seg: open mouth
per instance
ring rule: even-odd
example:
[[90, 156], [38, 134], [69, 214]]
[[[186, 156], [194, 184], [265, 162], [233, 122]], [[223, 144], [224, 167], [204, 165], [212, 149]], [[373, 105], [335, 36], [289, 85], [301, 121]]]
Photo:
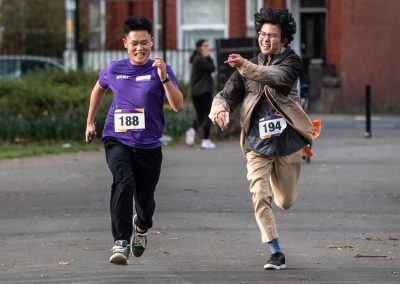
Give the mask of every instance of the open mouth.
[[135, 52], [135, 54], [134, 55], [138, 57], [144, 57], [145, 56], [145, 52], [138, 51], [140, 52]]

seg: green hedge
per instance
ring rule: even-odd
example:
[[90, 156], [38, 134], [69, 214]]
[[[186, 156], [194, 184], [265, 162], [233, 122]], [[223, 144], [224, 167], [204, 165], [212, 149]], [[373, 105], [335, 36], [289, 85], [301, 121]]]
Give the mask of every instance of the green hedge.
[[0, 81], [0, 113], [3, 115], [18, 115], [28, 119], [64, 114], [87, 113], [88, 102], [91, 90], [97, 79], [97, 73], [86, 73], [81, 71], [65, 73], [61, 71], [53, 71], [51, 72], [41, 72], [27, 76], [18, 81]]
[[[91, 91], [97, 79], [97, 72], [88, 73], [83, 71], [66, 72], [52, 71], [38, 73], [27, 76], [18, 81], [10, 81], [6, 80], [0, 81], [0, 141], [15, 142], [22, 140], [29, 142], [52, 141], [68, 141], [73, 140], [82, 141], [86, 125], [86, 118]], [[182, 135], [190, 124], [194, 115], [188, 108], [180, 113], [174, 113], [166, 107], [165, 113], [166, 125], [166, 133], [175, 137]], [[105, 117], [112, 100], [112, 93], [108, 92], [96, 118], [98, 131], [102, 129]], [[188, 86], [180, 82], [180, 87], [186, 98], [188, 91]]]

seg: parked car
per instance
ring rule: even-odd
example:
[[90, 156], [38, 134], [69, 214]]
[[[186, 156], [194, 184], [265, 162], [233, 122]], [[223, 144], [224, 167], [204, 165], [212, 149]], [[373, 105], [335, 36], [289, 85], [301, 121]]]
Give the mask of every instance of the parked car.
[[64, 66], [56, 59], [54, 58], [38, 56], [18, 55], [0, 55], [0, 79], [10, 79], [14, 80], [19, 79], [24, 75], [28, 73], [51, 69], [64, 70]]

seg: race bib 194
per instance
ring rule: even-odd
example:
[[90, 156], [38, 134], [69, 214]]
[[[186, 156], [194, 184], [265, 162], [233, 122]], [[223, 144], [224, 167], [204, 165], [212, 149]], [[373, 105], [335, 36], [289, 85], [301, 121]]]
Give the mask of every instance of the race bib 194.
[[140, 131], [141, 131], [145, 129], [145, 116], [144, 109], [116, 109], [114, 113], [114, 120], [115, 132]]
[[277, 136], [281, 135], [287, 126], [287, 124], [285, 120], [282, 116], [278, 115], [271, 115], [273, 116], [268, 116], [263, 118], [259, 120], [259, 128], [260, 138], [262, 139], [266, 139]]

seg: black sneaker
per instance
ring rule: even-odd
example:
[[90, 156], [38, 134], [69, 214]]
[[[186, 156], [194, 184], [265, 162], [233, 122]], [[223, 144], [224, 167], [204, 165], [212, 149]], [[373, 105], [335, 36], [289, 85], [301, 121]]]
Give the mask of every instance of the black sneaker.
[[139, 233], [137, 230], [136, 222], [137, 218], [136, 214], [133, 219], [133, 234], [131, 240], [131, 245], [132, 253], [135, 257], [139, 257], [144, 253], [147, 243], [147, 238], [148, 234], [147, 232], [143, 233]]
[[264, 266], [264, 269], [267, 270], [277, 270], [286, 268], [285, 261], [285, 256], [283, 253], [279, 252], [276, 253], [271, 255], [270, 259], [268, 261]]

